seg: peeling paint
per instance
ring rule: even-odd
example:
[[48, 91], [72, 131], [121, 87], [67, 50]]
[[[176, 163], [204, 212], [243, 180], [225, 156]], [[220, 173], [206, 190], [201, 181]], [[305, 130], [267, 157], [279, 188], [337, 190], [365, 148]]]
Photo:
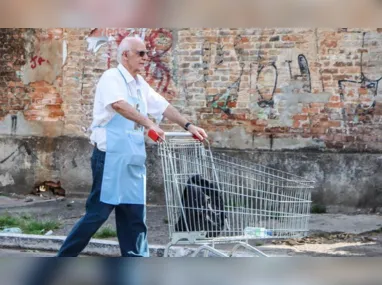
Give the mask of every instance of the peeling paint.
[[103, 46], [109, 42], [115, 41], [115, 38], [111, 36], [108, 37], [104, 36], [97, 36], [95, 37], [89, 37], [85, 40], [88, 42], [88, 51], [93, 51], [91, 52], [95, 53]]
[[67, 43], [65, 39], [63, 42], [63, 45], [62, 55], [63, 59], [63, 65], [65, 65], [67, 57]]
[[12, 176], [7, 172], [6, 174], [2, 175], [0, 175], [0, 185], [3, 187], [10, 185], [14, 185], [15, 183], [15, 182]]
[[209, 132], [209, 136], [211, 139], [213, 147], [239, 149], [247, 149], [270, 150], [294, 150], [304, 148], [325, 148], [325, 143], [321, 140], [309, 138], [303, 138], [299, 136], [290, 138], [273, 138], [253, 136], [250, 134], [245, 132], [245, 130], [239, 127], [235, 127], [227, 131], [221, 132]]
[[315, 94], [307, 93], [293, 94], [294, 93], [285, 94], [283, 93], [275, 95], [275, 106], [277, 110], [279, 110], [278, 126], [287, 126], [291, 127], [293, 125], [293, 121], [292, 117], [302, 112], [302, 103], [325, 103], [329, 102], [329, 98], [331, 97], [331, 93], [323, 93]]
[[141, 34], [140, 38], [143, 40], [145, 40], [146, 30], [148, 29], [144, 28], [143, 28], [141, 32]]
[[43, 40], [35, 39], [32, 49], [29, 45], [26, 49], [27, 54], [28, 53], [26, 64], [21, 68], [23, 74], [22, 79], [24, 84], [26, 85], [32, 82], [43, 81], [53, 84], [57, 77], [62, 74], [63, 54], [63, 49], [64, 43], [60, 40]]
[[312, 148], [317, 149], [324, 148], [326, 147], [325, 142], [316, 139], [296, 137], [297, 138], [280, 138], [274, 139], [273, 146], [273, 150], [283, 150], [287, 149], [292, 150], [296, 150], [306, 148]]
[[[64, 124], [62, 121], [48, 122], [43, 122], [27, 120], [26, 119], [22, 112], [19, 112], [15, 115], [8, 114], [3, 121], [0, 121], [0, 135], [9, 135], [12, 133], [12, 122], [15, 127], [15, 120], [12, 121], [12, 116], [16, 116], [17, 120], [17, 128], [13, 131], [14, 135], [19, 136], [30, 136], [41, 135], [42, 133], [47, 134], [47, 133], [53, 136], [57, 136], [62, 134], [64, 126]], [[49, 130], [49, 132], [46, 131]]]
[[[239, 127], [234, 127], [234, 128], [227, 130], [223, 132], [209, 132], [209, 136], [211, 137], [213, 142], [213, 146], [222, 147], [224, 148], [229, 147], [241, 149], [246, 148], [252, 148], [252, 139], [248, 133], [246, 133], [244, 129]], [[268, 144], [266, 140], [261, 144], [266, 150], [268, 145]]]

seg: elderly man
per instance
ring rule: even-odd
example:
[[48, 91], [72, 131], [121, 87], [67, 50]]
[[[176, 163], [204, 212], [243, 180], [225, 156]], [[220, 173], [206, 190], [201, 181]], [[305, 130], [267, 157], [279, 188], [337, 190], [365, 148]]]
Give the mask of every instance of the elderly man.
[[86, 204], [86, 213], [74, 227], [59, 251], [57, 256], [62, 257], [66, 256], [70, 257], [78, 256], [88, 243], [91, 238], [108, 218], [113, 209], [115, 208], [117, 232], [122, 256], [131, 257], [148, 257], [147, 228], [145, 223], [146, 177], [146, 170], [145, 165], [146, 155], [144, 139], [144, 129], [156, 131], [163, 138], [165, 133], [146, 115], [149, 114], [156, 118], [164, 116], [173, 122], [183, 127], [201, 140], [207, 137], [205, 131], [189, 122], [172, 106], [160, 95], [152, 89], [149, 85], [139, 74], [148, 58], [145, 44], [141, 39], [133, 37], [127, 37], [121, 43], [118, 49], [118, 67], [107, 70], [101, 77], [97, 86], [94, 104], [91, 142], [95, 145], [91, 160], [93, 179], [92, 189]]

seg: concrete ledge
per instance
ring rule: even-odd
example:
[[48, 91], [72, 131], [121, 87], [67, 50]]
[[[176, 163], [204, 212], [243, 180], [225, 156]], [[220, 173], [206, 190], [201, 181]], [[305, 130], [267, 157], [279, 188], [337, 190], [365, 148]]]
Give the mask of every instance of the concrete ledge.
[[[66, 238], [65, 236], [45, 236], [21, 234], [8, 234], [0, 233], [0, 247], [7, 248], [13, 248], [34, 250], [49, 251], [57, 252]], [[120, 256], [120, 250], [118, 242], [101, 240], [97, 239], [92, 239], [82, 253], [83, 255], [100, 256], [106, 256], [113, 257]], [[158, 245], [151, 245], [149, 249], [151, 257], [163, 257], [165, 247]], [[187, 254], [186, 250], [170, 249], [170, 256], [180, 256], [183, 254]]]
[[[0, 248], [36, 250], [50, 252], [57, 252], [66, 238], [65, 236], [46, 236], [22, 234], [0, 233]], [[120, 257], [120, 250], [118, 242], [107, 240], [91, 239], [86, 248], [82, 251], [81, 255], [112, 257]], [[169, 257], [184, 257], [191, 256], [197, 247], [187, 246], [175, 246], [170, 248], [169, 253]], [[150, 257], [163, 257], [165, 248], [163, 245], [150, 245], [149, 247]], [[244, 256], [242, 257], [249, 256], [239, 250], [236, 255], [237, 257]], [[223, 252], [227, 253], [229, 252], [223, 249]], [[262, 250], [259, 246], [258, 249]]]

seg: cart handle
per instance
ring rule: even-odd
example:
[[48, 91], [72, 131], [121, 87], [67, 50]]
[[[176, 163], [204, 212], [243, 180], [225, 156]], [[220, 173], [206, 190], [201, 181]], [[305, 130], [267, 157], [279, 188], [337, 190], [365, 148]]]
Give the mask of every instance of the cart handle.
[[[191, 133], [187, 132], [165, 132], [165, 136], [174, 137], [192, 137], [197, 140], [201, 140], [199, 138]], [[161, 139], [164, 141], [164, 139], [159, 136], [157, 132], [156, 132], [152, 129], [151, 128], [148, 132], [148, 136], [155, 142], [158, 142], [160, 138]]]

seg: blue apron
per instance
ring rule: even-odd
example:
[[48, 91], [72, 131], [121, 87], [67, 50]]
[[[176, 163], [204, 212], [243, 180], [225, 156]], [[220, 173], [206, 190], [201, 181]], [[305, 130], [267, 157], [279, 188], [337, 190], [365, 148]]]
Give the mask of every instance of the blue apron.
[[[146, 151], [144, 137], [144, 128], [133, 121], [127, 119], [117, 113], [104, 127], [106, 128], [106, 153], [100, 199], [101, 202], [114, 205], [123, 204], [145, 204], [146, 200], [146, 169], [145, 165], [146, 157]], [[137, 97], [128, 96], [127, 101], [130, 105], [135, 107], [142, 115], [147, 116], [147, 109], [139, 89], [137, 89]], [[122, 72], [118, 69], [126, 84], [127, 88], [130, 88]], [[134, 94], [131, 89], [129, 94], [134, 95]]]

